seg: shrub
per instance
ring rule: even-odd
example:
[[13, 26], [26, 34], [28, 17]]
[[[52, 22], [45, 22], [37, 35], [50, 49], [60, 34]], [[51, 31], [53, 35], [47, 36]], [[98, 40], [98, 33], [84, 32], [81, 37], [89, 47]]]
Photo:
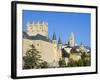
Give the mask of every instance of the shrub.
[[62, 50], [62, 57], [69, 57], [69, 53], [67, 52], [63, 49]]

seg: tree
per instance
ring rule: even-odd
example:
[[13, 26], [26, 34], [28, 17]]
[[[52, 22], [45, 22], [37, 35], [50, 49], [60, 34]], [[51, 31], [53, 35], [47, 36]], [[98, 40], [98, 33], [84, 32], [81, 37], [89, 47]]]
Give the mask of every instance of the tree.
[[71, 50], [71, 53], [79, 53], [74, 46]]
[[69, 59], [68, 66], [69, 67], [73, 67], [86, 66], [90, 66], [91, 65], [91, 61], [90, 56], [86, 55], [85, 51], [83, 54], [82, 52], [81, 59], [77, 61], [75, 61], [71, 59]]
[[[37, 68], [41, 68], [41, 64], [43, 64], [43, 60], [42, 60], [40, 55], [39, 54], [39, 50], [38, 52], [33, 44], [29, 46], [32, 48], [30, 49], [26, 52], [26, 56], [23, 57], [24, 65], [23, 69], [30, 69]], [[45, 63], [46, 63], [46, 62], [45, 61]], [[43, 65], [42, 66], [43, 68]]]
[[85, 59], [87, 57], [85, 52], [83, 52], [81, 56], [82, 59]]
[[63, 49], [62, 50], [62, 57], [69, 57], [70, 54]]
[[63, 59], [59, 61], [59, 66], [62, 67], [66, 67], [66, 63], [64, 59]]
[[85, 54], [87, 53], [82, 53], [81, 57], [83, 61], [84, 66], [90, 66], [91, 64], [91, 63], [90, 54], [89, 56]]
[[48, 68], [49, 66], [47, 62], [45, 61], [43, 61], [40, 65], [41, 68]]
[[84, 63], [82, 59], [81, 58], [78, 62], [77, 60], [77, 66], [84, 66]]
[[77, 61], [75, 61], [71, 59], [69, 59], [68, 66], [69, 67], [73, 67], [84, 66], [84, 63], [82, 59], [81, 59]]
[[72, 61], [74, 60], [70, 59], [69, 58], [68, 67], [76, 67], [77, 65], [77, 61]]
[[84, 60], [84, 66], [90, 66], [91, 65], [91, 61], [89, 60]]

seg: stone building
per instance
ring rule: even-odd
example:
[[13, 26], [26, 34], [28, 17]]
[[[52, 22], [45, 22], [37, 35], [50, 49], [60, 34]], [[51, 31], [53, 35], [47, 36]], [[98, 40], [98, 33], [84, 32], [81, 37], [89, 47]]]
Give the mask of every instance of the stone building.
[[23, 32], [23, 56], [25, 56], [26, 51], [30, 49], [30, 45], [31, 45], [33, 44], [37, 50], [38, 50], [40, 55], [41, 55], [42, 60], [46, 61], [47, 62], [48, 62], [51, 67], [54, 66], [59, 67], [59, 63], [58, 65], [59, 60], [63, 57], [62, 56], [61, 50], [62, 46], [60, 42], [61, 41], [57, 42], [56, 38], [56, 34], [54, 32], [52, 40], [49, 38], [48, 37], [48, 23], [43, 21], [44, 22], [39, 22], [39, 21], [37, 22], [30, 23], [28, 22], [26, 26], [27, 28], [26, 32]]
[[[23, 51], [22, 56], [25, 56], [26, 55], [26, 51], [30, 49], [30, 45], [34, 45], [37, 50], [39, 51], [39, 55], [40, 55], [42, 60], [48, 62], [49, 66], [52, 67], [59, 67], [59, 61], [63, 59], [62, 55], [63, 53], [63, 51], [61, 50], [63, 50], [70, 55], [68, 56], [70, 57], [64, 57], [66, 64], [67, 66], [67, 64], [69, 60], [70, 59], [74, 59], [72, 60], [77, 61], [82, 58], [81, 57], [80, 55], [72, 54], [71, 53], [71, 49], [75, 47], [74, 33], [72, 32], [71, 32], [68, 43], [65, 41], [66, 42], [62, 43], [60, 36], [57, 42], [56, 34], [54, 32], [51, 40], [48, 36], [48, 23], [44, 21], [35, 21], [31, 23], [29, 21], [26, 25], [26, 32], [23, 32], [23, 42], [22, 40], [23, 46]], [[84, 50], [85, 49], [82, 45], [78, 48], [77, 49], [77, 50], [80, 49]], [[23, 63], [24, 65], [24, 62]]]
[[35, 22], [31, 22], [33, 23], [27, 22], [27, 25], [26, 23], [27, 30], [26, 31], [29, 36], [37, 36], [35, 35], [40, 34], [47, 37], [48, 37], [48, 23], [43, 21], [39, 21]]

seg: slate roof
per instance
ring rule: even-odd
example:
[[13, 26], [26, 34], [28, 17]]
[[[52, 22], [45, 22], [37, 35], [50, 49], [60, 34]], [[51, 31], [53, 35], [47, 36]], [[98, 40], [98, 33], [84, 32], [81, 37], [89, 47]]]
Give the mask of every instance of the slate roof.
[[25, 32], [23, 32], [23, 37], [24, 39], [37, 40], [41, 40], [49, 42], [51, 42], [53, 41], [48, 38], [48, 37], [38, 34], [35, 36], [30, 36]]
[[54, 31], [53, 35], [52, 40], [56, 40], [56, 35]]
[[61, 39], [59, 36], [58, 44], [62, 44]]

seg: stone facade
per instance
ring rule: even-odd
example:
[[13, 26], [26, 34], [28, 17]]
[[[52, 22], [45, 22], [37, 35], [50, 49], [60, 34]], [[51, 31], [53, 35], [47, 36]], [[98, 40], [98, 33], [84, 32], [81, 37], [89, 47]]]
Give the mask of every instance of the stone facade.
[[38, 22], [31, 22], [33, 23], [27, 22], [26, 28], [27, 26], [27, 34], [31, 36], [36, 36], [34, 35], [40, 34], [44, 36], [48, 36], [48, 23], [43, 21], [42, 22], [36, 21]]
[[[23, 42], [22, 40], [23, 44], [23, 52], [22, 56], [25, 56], [26, 55], [26, 51], [30, 49], [31, 48], [30, 45], [34, 45], [37, 50], [39, 51], [39, 55], [40, 55], [42, 60], [48, 62], [51, 67], [54, 66], [59, 67], [59, 61], [63, 59], [62, 54], [62, 50], [63, 48], [65, 52], [66, 51], [69, 55], [69, 57], [65, 57], [64, 60], [65, 58], [66, 66], [70, 58], [71, 59], [75, 61], [77, 61], [81, 59], [81, 56], [77, 54], [71, 54], [71, 49], [75, 47], [74, 35], [73, 32], [71, 32], [68, 43], [65, 42], [64, 44], [62, 43], [60, 38], [60, 36], [58, 41], [57, 42], [56, 35], [54, 32], [52, 39], [49, 39], [48, 34], [48, 23], [43, 21], [41, 22], [37, 21], [39, 22], [35, 22], [31, 23], [29, 21], [26, 25], [27, 29], [26, 27], [26, 31], [27, 32], [23, 33]], [[81, 45], [79, 49], [85, 50], [84, 49], [84, 47]], [[24, 65], [24, 62], [23, 63]]]
[[33, 40], [23, 39], [23, 56], [25, 56], [26, 51], [30, 49], [30, 46], [32, 43], [39, 52], [39, 55], [41, 55], [42, 60], [46, 61], [51, 64], [54, 62], [52, 61], [58, 62], [61, 57], [62, 57], [61, 54], [61, 50], [59, 49], [58, 48], [56, 44], [52, 44], [52, 43], [40, 40]]
[[[52, 66], [56, 64], [56, 66], [59, 66], [58, 63], [61, 58], [62, 58], [62, 54], [61, 51], [62, 45], [60, 44], [58, 45], [55, 37], [56, 37], [54, 34], [54, 40], [51, 40], [51, 42], [48, 38], [48, 23], [44, 22], [33, 22], [32, 24], [28, 22], [26, 26], [27, 26], [26, 35], [27, 33], [28, 37], [32, 37], [30, 39], [25, 37], [23, 39], [23, 56], [25, 56], [26, 51], [30, 49], [30, 45], [32, 45], [33, 44], [37, 50], [38, 50], [40, 55], [42, 59], [43, 60], [47, 62]], [[37, 36], [38, 35], [40, 36]], [[34, 39], [31, 39], [32, 38]]]

